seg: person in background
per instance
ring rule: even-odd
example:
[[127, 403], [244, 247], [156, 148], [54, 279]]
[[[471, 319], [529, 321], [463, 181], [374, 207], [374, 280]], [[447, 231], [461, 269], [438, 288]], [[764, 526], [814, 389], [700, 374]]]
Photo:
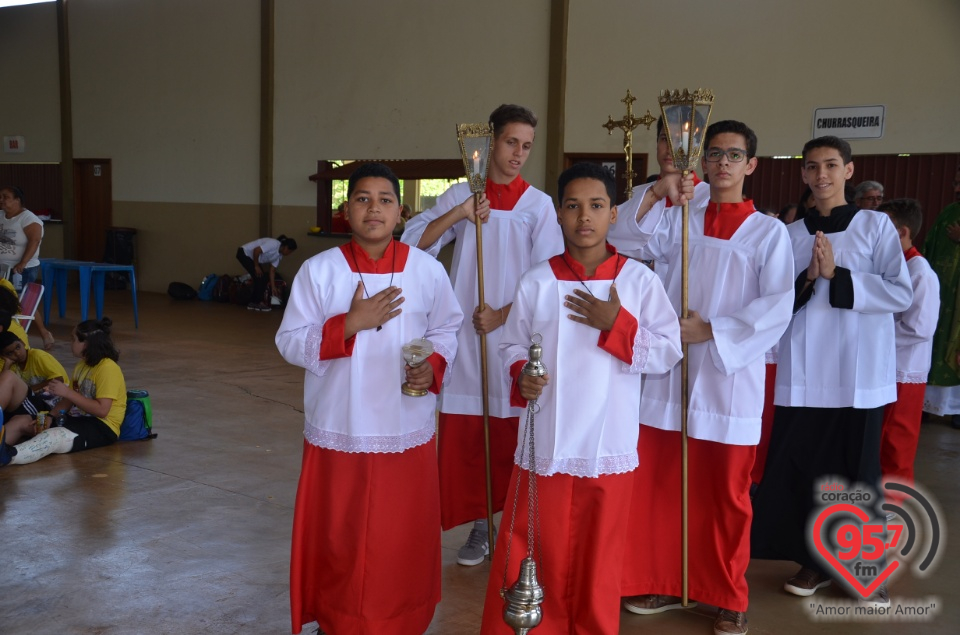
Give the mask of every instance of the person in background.
[[[271, 311], [270, 303], [265, 300], [265, 290], [269, 284], [271, 295], [277, 295], [275, 280], [276, 268], [284, 256], [288, 255], [297, 249], [297, 244], [294, 239], [281, 235], [277, 239], [266, 237], [245, 244], [238, 248], [236, 258], [244, 268], [253, 278], [254, 284], [252, 300], [248, 305], [247, 309], [265, 312]], [[266, 276], [262, 265], [269, 265], [268, 271]]]
[[[10, 269], [9, 276], [14, 282], [15, 291], [19, 294], [26, 284], [37, 281], [39, 272], [39, 251], [43, 236], [43, 222], [34, 214], [24, 207], [24, 195], [21, 189], [15, 186], [0, 187], [0, 208], [4, 212], [0, 217], [0, 265], [7, 265]], [[38, 313], [34, 319], [46, 350], [51, 350], [56, 340], [46, 327]]]
[[940, 304], [939, 319], [934, 337], [931, 365], [923, 408], [925, 412], [938, 416], [950, 417], [954, 428], [960, 430], [960, 366], [956, 358], [956, 351], [960, 344], [960, 314], [957, 310], [958, 290], [960, 283], [960, 167], [953, 180], [954, 201], [940, 212], [923, 243], [925, 257], [938, 277], [940, 285]]
[[884, 199], [884, 186], [879, 182], [867, 180], [860, 183], [856, 186], [854, 193], [854, 204], [863, 209], [867, 209], [876, 210]]

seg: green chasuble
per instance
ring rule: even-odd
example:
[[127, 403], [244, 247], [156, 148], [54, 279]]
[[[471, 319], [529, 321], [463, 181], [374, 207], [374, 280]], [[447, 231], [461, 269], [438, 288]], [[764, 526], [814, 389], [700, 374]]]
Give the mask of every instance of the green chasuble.
[[924, 241], [923, 253], [940, 280], [940, 310], [939, 319], [933, 341], [932, 363], [928, 381], [929, 385], [944, 386], [960, 385], [960, 375], [956, 361], [956, 354], [960, 344], [960, 312], [958, 288], [960, 281], [960, 246], [949, 238], [946, 231], [947, 226], [960, 221], [960, 203], [953, 203], [942, 211]]

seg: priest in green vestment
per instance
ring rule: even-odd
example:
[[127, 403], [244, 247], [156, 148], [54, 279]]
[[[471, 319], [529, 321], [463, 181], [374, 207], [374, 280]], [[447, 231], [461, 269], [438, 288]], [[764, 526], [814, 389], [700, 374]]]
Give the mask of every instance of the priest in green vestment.
[[939, 278], [941, 299], [939, 319], [933, 342], [933, 356], [924, 406], [924, 411], [941, 416], [953, 415], [954, 427], [960, 427], [960, 367], [956, 356], [960, 348], [960, 295], [957, 288], [960, 283], [960, 168], [953, 182], [955, 201], [941, 212], [924, 241], [923, 253]]

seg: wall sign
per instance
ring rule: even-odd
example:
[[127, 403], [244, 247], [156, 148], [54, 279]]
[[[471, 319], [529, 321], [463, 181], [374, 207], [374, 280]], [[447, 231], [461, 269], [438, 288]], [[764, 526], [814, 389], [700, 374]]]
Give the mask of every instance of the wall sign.
[[21, 153], [25, 152], [25, 138], [22, 136], [3, 136], [3, 146], [4, 152], [11, 153]]
[[885, 120], [885, 106], [867, 106], [820, 108], [815, 110], [813, 120], [813, 138], [830, 135], [846, 139], [877, 139], [882, 137]]

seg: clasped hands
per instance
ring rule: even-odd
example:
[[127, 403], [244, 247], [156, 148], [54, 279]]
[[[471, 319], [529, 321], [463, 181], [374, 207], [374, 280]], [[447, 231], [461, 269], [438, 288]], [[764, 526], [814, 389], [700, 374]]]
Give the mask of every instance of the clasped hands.
[[810, 264], [807, 269], [806, 277], [808, 283], [813, 283], [819, 276], [830, 281], [835, 275], [836, 267], [831, 243], [823, 232], [818, 231], [815, 236]]

